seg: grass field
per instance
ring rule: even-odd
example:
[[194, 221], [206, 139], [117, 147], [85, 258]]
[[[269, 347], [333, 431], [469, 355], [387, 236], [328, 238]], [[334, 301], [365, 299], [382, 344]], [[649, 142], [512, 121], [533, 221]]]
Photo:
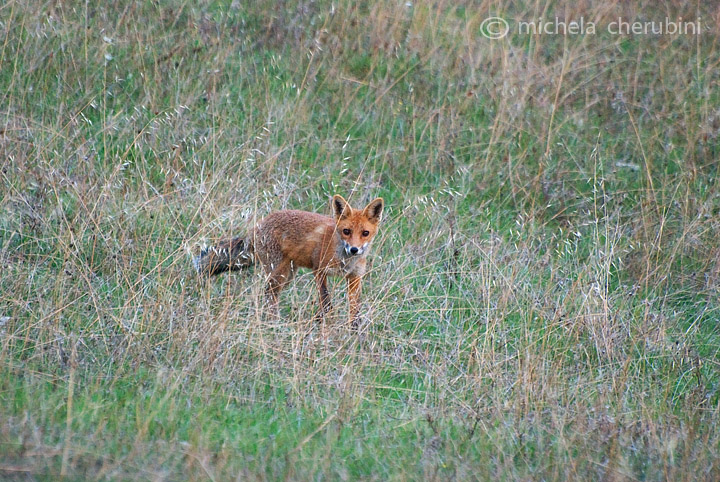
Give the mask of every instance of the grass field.
[[[502, 1], [164, 1], [97, 2], [8, 0], [0, 10], [0, 480], [71, 480], [720, 480], [720, 30], [720, 9], [712, 2]], [[335, 310], [323, 324], [312, 323], [317, 297], [310, 272], [300, 275], [281, 299], [281, 321], [267, 317], [261, 269], [204, 280], [192, 272], [190, 255], [224, 237], [239, 234], [273, 209], [293, 208], [329, 213], [328, 199], [337, 192], [357, 206], [382, 195], [387, 209], [363, 289], [361, 330], [349, 330], [343, 282], [333, 283]], [[611, 33], [616, 21], [693, 22], [696, 33]], [[523, 23], [541, 19], [551, 23], [584, 21], [583, 33], [521, 31]], [[493, 15], [508, 20], [508, 36], [492, 40], [498, 26], [482, 22]]]

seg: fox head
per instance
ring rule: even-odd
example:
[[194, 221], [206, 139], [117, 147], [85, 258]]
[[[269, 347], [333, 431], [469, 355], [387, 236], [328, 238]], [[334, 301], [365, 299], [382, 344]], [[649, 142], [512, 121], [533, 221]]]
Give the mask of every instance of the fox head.
[[340, 238], [345, 255], [350, 256], [359, 256], [365, 254], [369, 248], [371, 241], [376, 234], [381, 220], [384, 203], [383, 198], [377, 198], [371, 202], [362, 210], [353, 209], [341, 195], [335, 195], [331, 201], [336, 225], [336, 231]]

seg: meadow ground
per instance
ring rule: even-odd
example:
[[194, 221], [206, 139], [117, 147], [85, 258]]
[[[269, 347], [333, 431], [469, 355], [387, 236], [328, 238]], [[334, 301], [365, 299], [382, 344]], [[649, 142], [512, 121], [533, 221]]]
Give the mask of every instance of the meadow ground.
[[[102, 2], [9, 0], [0, 11], [0, 479], [18, 480], [178, 480], [279, 479], [720, 480], [719, 388], [720, 310], [720, 11], [714, 2], [470, 1], [156, 1]], [[189, 256], [203, 246], [242, 230], [273, 209], [294, 208], [324, 212], [334, 192], [358, 205], [382, 195], [388, 205], [364, 288], [362, 329], [355, 334], [343, 323], [347, 309], [342, 282], [333, 283], [336, 310], [322, 326], [312, 322], [316, 297], [311, 274], [305, 272], [282, 297], [282, 321], [266, 320], [261, 269], [205, 281], [193, 275]], [[619, 22], [656, 22], [655, 31], [621, 32]], [[502, 23], [483, 22], [494, 15], [507, 20], [507, 36]]]

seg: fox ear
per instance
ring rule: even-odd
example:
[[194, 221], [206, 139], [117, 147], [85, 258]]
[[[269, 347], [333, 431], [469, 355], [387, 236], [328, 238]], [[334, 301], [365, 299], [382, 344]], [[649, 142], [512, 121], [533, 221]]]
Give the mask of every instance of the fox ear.
[[369, 221], [377, 225], [382, 219], [382, 214], [384, 206], [384, 200], [381, 198], [377, 198], [371, 202], [367, 205], [363, 211], [363, 214], [367, 216]]
[[331, 203], [332, 205], [334, 217], [337, 219], [341, 219], [347, 217], [352, 213], [352, 209], [345, 199], [339, 195], [335, 195], [332, 199]]

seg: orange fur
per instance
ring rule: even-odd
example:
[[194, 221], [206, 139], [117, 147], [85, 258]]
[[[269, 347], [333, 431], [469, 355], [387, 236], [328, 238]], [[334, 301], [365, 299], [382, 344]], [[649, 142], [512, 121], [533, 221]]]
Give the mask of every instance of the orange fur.
[[361, 210], [354, 209], [338, 194], [332, 198], [333, 217], [304, 211], [290, 210], [271, 213], [258, 224], [250, 237], [221, 242], [218, 246], [202, 252], [194, 261], [196, 269], [201, 273], [212, 274], [249, 265], [252, 253], [259, 259], [268, 277], [267, 294], [276, 312], [279, 293], [290, 281], [299, 267], [313, 270], [319, 294], [322, 313], [327, 312], [331, 306], [327, 285], [327, 276], [343, 276], [347, 278], [350, 322], [357, 323], [362, 278], [366, 271], [366, 259], [372, 240], [377, 233], [384, 205], [382, 198], [377, 198]]

